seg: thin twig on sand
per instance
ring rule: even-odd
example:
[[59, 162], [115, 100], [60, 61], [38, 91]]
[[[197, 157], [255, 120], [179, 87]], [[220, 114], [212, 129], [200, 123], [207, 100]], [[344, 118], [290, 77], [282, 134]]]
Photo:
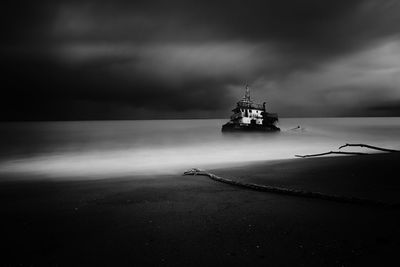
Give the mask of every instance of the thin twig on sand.
[[345, 147], [363, 147], [372, 149], [381, 151], [393, 153], [396, 152], [400, 152], [400, 150], [389, 149], [380, 147], [373, 146], [365, 144], [352, 144], [346, 143], [346, 144], [339, 147], [339, 149], [341, 149]]
[[[353, 152], [335, 151], [330, 151], [328, 152], [315, 154], [305, 155], [295, 155], [295, 157], [299, 157], [304, 158], [322, 156], [331, 154], [335, 154], [354, 155], [367, 155], [370, 153], [358, 152]], [[379, 147], [369, 145], [365, 144], [352, 144], [346, 143], [346, 144], [339, 147], [339, 149], [341, 149], [345, 147], [361, 147], [368, 148], [385, 152], [391, 153], [400, 152], [400, 150], [390, 149]]]
[[368, 153], [358, 152], [352, 152], [334, 151], [330, 151], [328, 152], [315, 154], [303, 155], [295, 155], [295, 157], [305, 158], [312, 157], [322, 156], [332, 154], [336, 154], [353, 155], [368, 155]]

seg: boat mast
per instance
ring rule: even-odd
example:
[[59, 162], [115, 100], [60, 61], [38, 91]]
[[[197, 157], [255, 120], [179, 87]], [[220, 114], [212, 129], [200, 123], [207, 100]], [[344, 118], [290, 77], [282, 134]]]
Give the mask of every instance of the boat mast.
[[246, 86], [245, 89], [246, 87], [244, 99], [246, 102], [250, 102], [251, 101], [250, 98], [250, 90], [247, 83], [246, 82]]

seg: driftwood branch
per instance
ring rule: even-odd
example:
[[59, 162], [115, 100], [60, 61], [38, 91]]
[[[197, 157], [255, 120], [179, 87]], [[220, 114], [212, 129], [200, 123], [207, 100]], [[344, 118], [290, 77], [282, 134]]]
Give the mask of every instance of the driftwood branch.
[[328, 152], [315, 154], [303, 155], [295, 155], [295, 157], [305, 158], [312, 157], [322, 156], [332, 154], [356, 155], [368, 155], [368, 153], [356, 152], [352, 152], [334, 151], [330, 151]]
[[184, 175], [199, 175], [206, 176], [215, 181], [252, 190], [264, 192], [294, 196], [327, 200], [345, 203], [351, 203], [367, 205], [382, 206], [386, 206], [390, 207], [399, 208], [400, 207], [400, 203], [388, 203], [370, 199], [361, 198], [327, 194], [319, 192], [301, 190], [289, 188], [272, 186], [241, 182], [221, 177], [211, 173], [198, 169], [194, 168], [184, 172]]
[[372, 149], [381, 151], [393, 153], [394, 152], [400, 152], [400, 150], [389, 149], [380, 147], [373, 146], [365, 144], [350, 144], [346, 143], [346, 144], [339, 147], [339, 149], [341, 149], [345, 147], [363, 147]]
[[[330, 151], [328, 152], [315, 154], [305, 155], [295, 155], [295, 157], [299, 157], [303, 158], [314, 157], [322, 156], [331, 154], [335, 154], [354, 155], [368, 155], [369, 153], [358, 152], [354, 152], [334, 151]], [[346, 144], [339, 147], [339, 149], [341, 149], [345, 147], [363, 147], [390, 153], [400, 152], [400, 150], [389, 149], [380, 147], [373, 146], [365, 144], [350, 144], [346, 143]]]

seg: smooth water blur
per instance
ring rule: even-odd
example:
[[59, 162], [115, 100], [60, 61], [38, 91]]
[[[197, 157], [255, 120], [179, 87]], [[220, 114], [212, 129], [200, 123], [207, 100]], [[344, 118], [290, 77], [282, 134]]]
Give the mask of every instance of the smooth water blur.
[[[9, 176], [22, 174], [64, 178], [101, 178], [139, 174], [159, 174], [182, 173], [186, 168], [195, 167], [204, 169], [254, 161], [294, 158], [294, 154], [310, 154], [335, 150], [344, 143], [367, 143], [373, 145], [400, 149], [400, 118], [292, 118], [288, 119], [282, 118], [279, 124], [282, 131], [278, 133], [257, 133], [221, 134], [221, 126], [227, 120], [169, 120], [52, 122], [0, 123], [0, 174]], [[364, 150], [352, 147], [352, 151], [362, 151]]]

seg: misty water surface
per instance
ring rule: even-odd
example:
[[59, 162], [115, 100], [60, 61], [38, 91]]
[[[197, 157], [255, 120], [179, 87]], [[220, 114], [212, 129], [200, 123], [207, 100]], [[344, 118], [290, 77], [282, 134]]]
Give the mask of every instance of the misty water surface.
[[[133, 121], [89, 121], [67, 122], [27, 122], [1, 123], [0, 157], [0, 173], [4, 177], [23, 175], [65, 178], [103, 178], [139, 174], [163, 174], [180, 173], [187, 168], [196, 167], [205, 169], [264, 160], [288, 159], [293, 158], [295, 154], [304, 154], [317, 153], [335, 150], [344, 143], [367, 143], [373, 145], [395, 148], [400, 148], [400, 118], [282, 118], [279, 124], [282, 130], [280, 133], [221, 134], [221, 126], [227, 120], [155, 120]], [[353, 148], [351, 150], [364, 151], [363, 149]]]

